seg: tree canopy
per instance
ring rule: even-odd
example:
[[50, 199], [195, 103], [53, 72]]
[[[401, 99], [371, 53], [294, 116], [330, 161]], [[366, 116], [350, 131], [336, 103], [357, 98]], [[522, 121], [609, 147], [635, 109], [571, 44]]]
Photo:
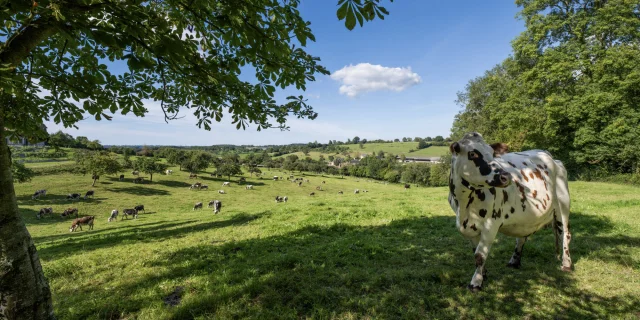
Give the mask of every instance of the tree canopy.
[[106, 152], [86, 151], [77, 151], [74, 156], [77, 165], [79, 173], [86, 174], [91, 174], [93, 180], [92, 187], [100, 175], [107, 174], [115, 174], [121, 170], [121, 166], [120, 163], [115, 156]]
[[639, 165], [640, 157], [640, 69], [640, 21], [638, 1], [538, 0], [517, 0], [517, 4], [522, 8], [520, 15], [527, 29], [513, 41], [513, 55], [483, 75], [469, 82], [465, 90], [458, 95], [458, 103], [464, 108], [456, 117], [451, 136], [459, 139], [464, 132], [479, 131], [489, 140], [505, 142], [514, 150], [536, 148], [546, 149], [566, 163], [573, 172], [596, 167], [612, 172], [629, 172]]

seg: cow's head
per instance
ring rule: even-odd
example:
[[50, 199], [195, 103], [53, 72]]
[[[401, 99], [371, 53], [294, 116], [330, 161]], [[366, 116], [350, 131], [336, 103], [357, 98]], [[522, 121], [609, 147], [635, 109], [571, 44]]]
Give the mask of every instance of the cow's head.
[[507, 152], [508, 148], [505, 144], [499, 143], [488, 145], [479, 133], [474, 132], [466, 134], [460, 141], [455, 142], [450, 145], [450, 150], [452, 154], [452, 168], [455, 174], [463, 178], [472, 185], [487, 185], [502, 188], [508, 186], [511, 182], [511, 177], [494, 158], [498, 157]]

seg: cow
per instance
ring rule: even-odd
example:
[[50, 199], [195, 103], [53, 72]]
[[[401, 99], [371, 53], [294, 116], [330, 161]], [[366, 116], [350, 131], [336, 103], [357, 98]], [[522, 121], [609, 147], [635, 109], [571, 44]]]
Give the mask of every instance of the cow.
[[123, 209], [121, 221], [125, 218], [129, 219], [128, 218], [129, 215], [133, 216], [134, 219], [137, 219], [138, 215], [138, 211], [135, 209]]
[[223, 190], [218, 190], [218, 193], [221, 194], [225, 194], [225, 191]]
[[124, 181], [124, 176], [125, 178], [124, 174], [121, 174], [119, 177], [119, 181]]
[[286, 196], [285, 195], [282, 199], [282, 201], [286, 203], [288, 201], [288, 197]]
[[279, 179], [278, 176], [273, 176], [273, 180], [276, 181]]
[[204, 190], [204, 189], [208, 190], [208, 185], [201, 185], [200, 190]]
[[221, 205], [222, 207], [221, 201], [217, 200], [215, 200], [209, 203], [209, 207], [213, 206], [214, 212], [215, 215], [221, 211]]
[[283, 201], [283, 197], [277, 196], [276, 195], [275, 200], [276, 203], [281, 202]]
[[138, 176], [139, 175], [139, 171], [132, 171], [131, 174], [135, 176]]
[[247, 190], [253, 189], [253, 185], [248, 185], [245, 187], [246, 189]]
[[223, 182], [222, 187], [226, 186], [230, 186], [230, 182]]
[[338, 191], [338, 194], [342, 195], [343, 193], [343, 191]]
[[321, 186], [317, 186], [316, 189], [316, 190], [321, 191], [322, 191], [322, 187]]
[[74, 219], [70, 228], [70, 232], [73, 232], [79, 228], [82, 230], [82, 225], [87, 225], [89, 226], [89, 230], [93, 230], [95, 216], [85, 216], [87, 217], [78, 218]]
[[242, 177], [241, 177], [238, 182], [239, 183], [246, 183], [246, 178]]
[[404, 185], [404, 189], [406, 190], [410, 188], [410, 184], [405, 183]]
[[301, 187], [302, 186], [302, 182], [298, 182], [298, 187]]
[[46, 208], [41, 208], [36, 216], [37, 219], [39, 219], [47, 215], [51, 216], [53, 213], [53, 209], [50, 207]]
[[119, 213], [117, 209], [113, 209], [115, 210], [112, 210], [109, 219], [108, 217], [108, 222], [115, 221], [117, 221], [117, 217]]
[[88, 197], [92, 197], [93, 199], [94, 194], [94, 190], [90, 190], [88, 191], [87, 191], [84, 197], [85, 201]]
[[308, 183], [310, 183], [310, 180], [308, 179], [303, 180]]
[[143, 183], [144, 177], [137, 177], [134, 179], [134, 183]]
[[354, 194], [359, 194], [360, 190], [359, 189], [355, 189], [354, 192]]
[[322, 181], [322, 184], [326, 184], [326, 181]]
[[561, 161], [555, 159], [545, 150], [531, 150], [522, 152], [508, 153], [508, 147], [501, 143], [487, 144], [478, 132], [467, 133], [461, 140], [450, 144], [450, 150], [452, 154], [449, 184], [449, 203], [456, 215], [456, 226], [463, 236], [471, 240], [475, 248], [474, 258], [476, 270], [468, 287], [473, 292], [481, 290], [486, 274], [485, 264], [491, 247], [498, 232], [517, 238], [514, 252], [507, 266], [516, 269], [520, 267], [523, 247], [528, 237], [546, 225], [552, 223], [556, 240], [556, 251], [559, 252], [559, 242], [562, 238], [562, 251], [558, 257], [562, 257], [562, 271], [570, 272], [572, 265], [569, 250], [571, 235], [569, 229], [570, 198], [567, 180], [567, 172]]
[[197, 179], [197, 174], [190, 173], [189, 178], [190, 179]]
[[142, 211], [146, 213], [144, 205], [138, 205], [134, 207], [135, 210], [139, 212]]
[[195, 204], [193, 208], [193, 212], [194, 211], [197, 209], [202, 209], [203, 205], [203, 203], [201, 202], [199, 202]]
[[40, 196], [46, 196], [47, 191], [46, 189], [43, 189], [35, 191], [33, 195], [32, 194], [32, 199], [39, 199]]
[[71, 194], [68, 194], [66, 198], [68, 200], [77, 200], [81, 198], [81, 194], [75, 193]]
[[61, 215], [61, 217], [66, 218], [64, 217], [69, 217], [75, 214], [76, 218], [78, 218], [78, 209], [76, 208], [66, 208]]
[[172, 175], [173, 171], [174, 170], [169, 170], [169, 169], [165, 171], [165, 174], [168, 175]]
[[202, 185], [200, 182], [198, 182], [194, 183], [193, 185], [191, 185], [189, 189], [191, 190], [194, 189], [200, 189]]
[[308, 195], [311, 196], [315, 196], [315, 192], [312, 192]]

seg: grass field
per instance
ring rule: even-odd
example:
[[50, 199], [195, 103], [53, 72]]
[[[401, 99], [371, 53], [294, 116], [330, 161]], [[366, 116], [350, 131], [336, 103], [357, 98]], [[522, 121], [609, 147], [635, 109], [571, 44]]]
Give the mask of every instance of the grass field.
[[[447, 204], [447, 188], [414, 188], [404, 191], [402, 187], [346, 178], [306, 176], [312, 181], [299, 188], [289, 182], [247, 178], [256, 188], [252, 191], [233, 183], [224, 196], [216, 193], [223, 181], [206, 177], [198, 180], [210, 186], [210, 191], [189, 191], [188, 173], [175, 171], [173, 176], [154, 175], [153, 183], [142, 185], [105, 176], [95, 186], [96, 198], [71, 204], [63, 199], [67, 193], [88, 191], [92, 180], [87, 177], [68, 175], [37, 177], [30, 183], [15, 185], [22, 214], [33, 237], [53, 292], [56, 313], [59, 319], [289, 319], [309, 318], [366, 319], [482, 318], [571, 319], [638, 318], [640, 310], [640, 188], [613, 184], [572, 182], [571, 251], [576, 271], [564, 274], [555, 258], [552, 230], [543, 228], [526, 244], [521, 270], [505, 268], [516, 241], [500, 235], [488, 260], [488, 277], [484, 291], [474, 295], [465, 289], [475, 268], [471, 246], [455, 229], [455, 218]], [[78, 207], [82, 215], [97, 215], [95, 229], [69, 233], [70, 221], [57, 216], [35, 220], [36, 210], [51, 205], [58, 214], [69, 205]], [[107, 223], [110, 210], [128, 208], [141, 203], [148, 209], [139, 218]], [[215, 215], [206, 208], [206, 201], [222, 199], [222, 214]], [[41, 188], [49, 189], [45, 200], [31, 200], [30, 193]], [[274, 203], [275, 195], [289, 196], [289, 203]], [[206, 209], [193, 212], [192, 205], [202, 200]], [[353, 194], [354, 188], [367, 189], [369, 193]], [[265, 176], [282, 174], [273, 170]], [[321, 184], [326, 191], [314, 191]]]

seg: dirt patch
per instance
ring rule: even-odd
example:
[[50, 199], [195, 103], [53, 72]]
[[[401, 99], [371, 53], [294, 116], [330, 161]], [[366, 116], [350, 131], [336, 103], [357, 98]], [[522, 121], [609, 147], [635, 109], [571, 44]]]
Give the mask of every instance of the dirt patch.
[[182, 294], [184, 290], [184, 287], [180, 286], [179, 286], [175, 288], [173, 292], [163, 299], [163, 300], [165, 304], [173, 307], [178, 305], [181, 301]]

